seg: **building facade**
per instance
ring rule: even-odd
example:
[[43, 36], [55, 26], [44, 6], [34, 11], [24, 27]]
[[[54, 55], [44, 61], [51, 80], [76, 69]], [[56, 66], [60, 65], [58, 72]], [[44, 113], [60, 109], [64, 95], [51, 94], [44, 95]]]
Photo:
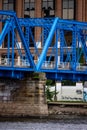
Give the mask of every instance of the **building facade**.
[[85, 0], [0, 0], [0, 9], [3, 10], [12, 10], [16, 11], [18, 17], [52, 17], [56, 16], [64, 19], [73, 19], [81, 21], [87, 21], [87, 1]]

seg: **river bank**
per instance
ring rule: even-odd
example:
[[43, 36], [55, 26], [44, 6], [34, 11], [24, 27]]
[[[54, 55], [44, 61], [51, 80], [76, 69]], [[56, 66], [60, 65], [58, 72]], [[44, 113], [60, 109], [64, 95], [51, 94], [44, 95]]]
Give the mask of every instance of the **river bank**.
[[64, 118], [69, 119], [73, 118], [71, 119], [75, 118], [79, 118], [83, 116], [84, 117], [86, 117], [87, 115], [87, 103], [82, 102], [84, 103], [79, 102], [77, 103], [73, 102], [75, 103], [71, 102], [73, 103], [69, 102], [51, 102], [49, 103], [48, 104], [48, 111], [49, 115], [48, 113], [49, 117], [49, 118], [54, 119], [63, 119]]
[[86, 118], [87, 116], [87, 103], [82, 102], [84, 103], [79, 102], [81, 103], [78, 102], [78, 103], [73, 102], [75, 103], [71, 102], [73, 103], [69, 102], [49, 102], [48, 105], [48, 115], [44, 116], [46, 115], [35, 115], [31, 116], [27, 115], [21, 115], [20, 113], [20, 116], [12, 114], [10, 115], [5, 115], [5, 112], [4, 115], [0, 114], [0, 121], [22, 121], [26, 120], [30, 121], [28, 120], [34, 120], [32, 121], [36, 120], [40, 120], [42, 119], [43, 121], [50, 120], [62, 120], [73, 119], [71, 120], [75, 119], [79, 119]]

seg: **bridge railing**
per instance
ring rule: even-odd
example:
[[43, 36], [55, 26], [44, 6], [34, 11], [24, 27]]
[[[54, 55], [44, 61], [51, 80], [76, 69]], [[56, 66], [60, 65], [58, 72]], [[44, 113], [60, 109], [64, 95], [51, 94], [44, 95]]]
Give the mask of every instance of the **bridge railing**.
[[14, 67], [30, 67], [30, 64], [28, 60], [27, 59], [23, 60], [25, 59], [14, 59], [14, 66], [12, 66], [12, 58], [1, 58], [0, 61], [0, 66]]
[[42, 67], [40, 68], [45, 69], [54, 69], [55, 67], [55, 62], [50, 61], [52, 62], [46, 61], [42, 64]]

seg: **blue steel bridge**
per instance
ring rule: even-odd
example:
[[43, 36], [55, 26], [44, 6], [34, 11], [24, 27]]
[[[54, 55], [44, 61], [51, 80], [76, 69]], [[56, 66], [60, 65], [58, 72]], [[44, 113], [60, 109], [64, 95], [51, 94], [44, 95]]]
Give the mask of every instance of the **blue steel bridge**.
[[[19, 18], [17, 17], [15, 12], [9, 11], [2, 11], [1, 9], [0, 14], [0, 21], [2, 26], [3, 24], [2, 30], [0, 33], [0, 46], [2, 46], [5, 42], [6, 48], [6, 57], [2, 58], [1, 56], [0, 61], [0, 77], [5, 77], [16, 78], [20, 79], [26, 76], [27, 73], [36, 72], [42, 72], [46, 73], [46, 77], [49, 79], [58, 80], [67, 80], [78, 81], [87, 80], [87, 23], [85, 22], [81, 22], [68, 20], [64, 20], [57, 17], [55, 18]], [[70, 34], [71, 38], [70, 44], [69, 45], [66, 37], [66, 33]], [[38, 39], [36, 38], [32, 30], [34, 29], [35, 30], [39, 30], [38, 37]], [[15, 57], [15, 52], [17, 52], [17, 57]], [[42, 46], [41, 49], [39, 44], [43, 45]], [[31, 47], [31, 42], [32, 44], [33, 47]], [[33, 58], [36, 57], [36, 60]], [[21, 42], [21, 46], [20, 48], [20, 44]], [[3, 49], [2, 47], [1, 50]], [[49, 57], [48, 55], [49, 52]]]

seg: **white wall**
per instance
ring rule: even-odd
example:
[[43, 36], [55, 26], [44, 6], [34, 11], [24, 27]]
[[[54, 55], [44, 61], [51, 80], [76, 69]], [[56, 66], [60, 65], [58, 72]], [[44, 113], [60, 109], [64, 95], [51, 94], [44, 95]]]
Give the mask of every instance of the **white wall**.
[[[60, 82], [59, 84], [57, 81], [56, 86], [56, 92], [58, 92], [57, 96], [56, 94], [57, 98], [57, 101], [82, 101], [83, 99], [83, 84], [81, 83], [76, 83], [76, 86], [62, 86]], [[51, 89], [51, 91], [55, 90], [55, 86], [52, 86], [54, 87], [51, 87], [50, 91]]]

